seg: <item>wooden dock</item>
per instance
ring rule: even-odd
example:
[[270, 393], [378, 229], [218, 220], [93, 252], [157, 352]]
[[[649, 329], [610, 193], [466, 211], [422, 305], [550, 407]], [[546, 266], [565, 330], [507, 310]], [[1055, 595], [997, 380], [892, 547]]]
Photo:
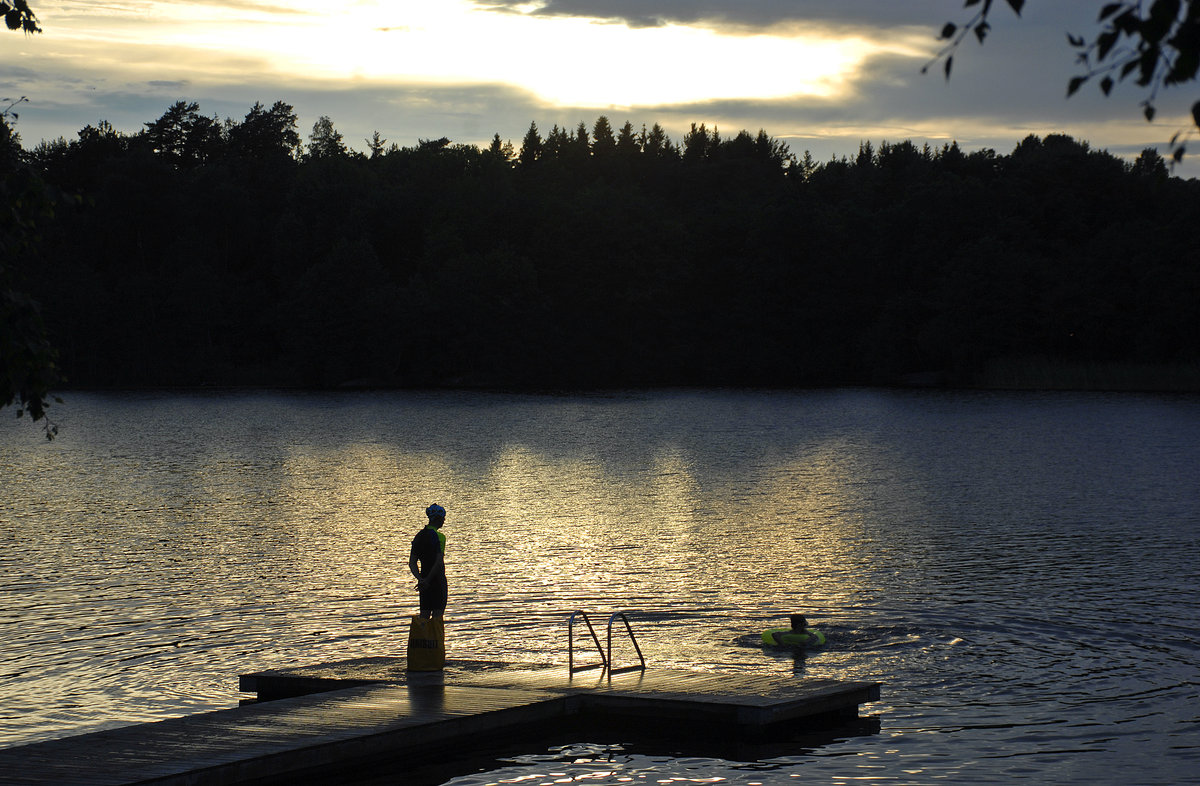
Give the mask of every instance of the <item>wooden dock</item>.
[[448, 661], [445, 672], [406, 673], [403, 658], [366, 658], [244, 675], [239, 680], [240, 690], [255, 693], [263, 701], [375, 683], [410, 684], [445, 684], [546, 692], [579, 697], [576, 705], [581, 711], [661, 718], [679, 715], [695, 722], [735, 723], [739, 727], [755, 727], [806, 718], [857, 717], [858, 705], [879, 699], [879, 684], [796, 677], [790, 674], [769, 675], [674, 669], [634, 670], [613, 674], [597, 669], [570, 673], [567, 667], [466, 660]]
[[769, 728], [801, 722], [835, 724], [857, 717], [859, 705], [879, 699], [879, 683], [707, 671], [651, 669], [611, 674], [600, 670], [569, 673], [567, 668], [480, 661], [448, 661], [445, 672], [406, 673], [403, 658], [368, 658], [241, 675], [241, 690], [257, 693], [260, 700], [234, 708], [0, 750], [0, 785], [57, 785], [294, 783], [315, 774], [342, 771], [371, 762], [396, 761], [421, 750], [467, 748], [492, 735], [527, 734], [572, 723], [644, 721], [683, 736], [705, 726], [726, 735], [739, 733], [757, 735]]

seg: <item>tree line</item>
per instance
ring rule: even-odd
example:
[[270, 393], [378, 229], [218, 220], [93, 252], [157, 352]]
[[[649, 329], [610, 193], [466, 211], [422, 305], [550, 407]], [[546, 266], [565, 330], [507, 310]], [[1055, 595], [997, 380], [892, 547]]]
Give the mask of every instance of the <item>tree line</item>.
[[178, 102], [136, 134], [120, 133], [105, 122], [26, 150], [6, 122], [0, 161], [60, 198], [12, 250], [11, 277], [36, 303], [66, 384], [73, 387], [226, 385], [562, 388], [686, 385], [779, 386], [903, 383], [979, 384], [996, 365], [1032, 359], [1048, 362], [1195, 368], [1200, 361], [1200, 269], [1194, 262], [1200, 183], [1175, 178], [1153, 149], [1128, 162], [1065, 135], [1028, 136], [1009, 153], [864, 141], [856, 153], [819, 162], [762, 132], [728, 134], [696, 124], [677, 142], [658, 127], [613, 126], [608, 118], [544, 131], [534, 123], [516, 145], [497, 136], [485, 148], [436, 138], [401, 147], [374, 134], [365, 153], [353, 152], [327, 116], [302, 141], [292, 106], [255, 104], [240, 122], [204, 117], [195, 103]]

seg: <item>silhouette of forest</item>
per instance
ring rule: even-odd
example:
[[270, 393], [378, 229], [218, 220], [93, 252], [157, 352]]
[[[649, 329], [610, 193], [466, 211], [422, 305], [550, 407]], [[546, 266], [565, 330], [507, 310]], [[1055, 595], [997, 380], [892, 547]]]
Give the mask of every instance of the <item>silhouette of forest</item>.
[[1030, 369], [1092, 369], [1079, 386], [1107, 386], [1123, 368], [1135, 387], [1164, 386], [1154, 370], [1169, 370], [1170, 386], [1195, 387], [1200, 358], [1199, 182], [1176, 179], [1153, 149], [1130, 163], [1067, 136], [1027, 137], [1009, 153], [864, 141], [855, 155], [822, 161], [794, 153], [764, 132], [727, 134], [700, 125], [675, 142], [659, 127], [613, 127], [605, 116], [572, 129], [531, 127], [523, 140], [481, 148], [437, 138], [404, 148], [374, 135], [365, 154], [352, 151], [325, 116], [303, 140], [290, 105], [255, 105], [241, 121], [207, 119], [194, 103], [179, 102], [137, 134], [119, 133], [106, 123], [25, 150], [11, 137], [25, 165], [55, 191], [83, 198], [62, 203], [24, 265], [23, 284], [38, 301], [67, 384], [73, 387], [210, 385], [570, 388], [678, 385], [793, 386], [841, 384], [1039, 384]]

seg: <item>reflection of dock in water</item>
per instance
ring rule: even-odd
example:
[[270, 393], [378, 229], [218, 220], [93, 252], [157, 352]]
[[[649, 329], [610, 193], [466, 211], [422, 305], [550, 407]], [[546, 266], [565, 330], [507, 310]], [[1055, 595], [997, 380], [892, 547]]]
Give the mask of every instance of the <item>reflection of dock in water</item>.
[[444, 672], [406, 672], [404, 658], [367, 658], [241, 675], [240, 689], [258, 694], [259, 700], [239, 707], [0, 750], [0, 784], [219, 784], [253, 782], [293, 782], [314, 775], [325, 777], [420, 752], [425, 757], [432, 748], [463, 752], [489, 737], [518, 736], [536, 739], [537, 733], [615, 723], [628, 730], [645, 726], [668, 744], [689, 742], [706, 732], [728, 737], [762, 738], [779, 729], [835, 727], [858, 718], [858, 705], [879, 699], [879, 683], [838, 681], [803, 677], [652, 668], [613, 674], [600, 670], [570, 673], [567, 668], [482, 661], [449, 660]]

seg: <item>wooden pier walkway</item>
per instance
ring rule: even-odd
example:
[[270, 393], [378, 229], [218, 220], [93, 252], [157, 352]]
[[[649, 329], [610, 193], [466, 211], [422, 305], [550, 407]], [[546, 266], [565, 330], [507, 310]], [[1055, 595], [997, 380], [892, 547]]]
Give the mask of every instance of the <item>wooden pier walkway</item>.
[[705, 723], [729, 734], [739, 729], [755, 734], [766, 728], [805, 719], [830, 721], [857, 717], [858, 705], [879, 699], [879, 684], [798, 677], [659, 669], [612, 674], [596, 670], [570, 674], [566, 668], [473, 661], [448, 661], [446, 672], [406, 673], [403, 658], [369, 658], [240, 676], [241, 688], [267, 699], [233, 708], [0, 750], [0, 784], [7, 786], [92, 786], [126, 784], [176, 785], [301, 782], [307, 775], [364, 762], [394, 760], [416, 751], [474, 743], [490, 735], [512, 734], [592, 717], [672, 721], [664, 726], [683, 734]]
[[358, 759], [400, 754], [419, 748], [541, 721], [568, 709], [554, 704], [554, 694], [473, 687], [372, 685], [176, 718], [0, 750], [0, 783], [7, 785], [95, 786], [125, 784], [235, 784], [277, 779], [290, 773], [297, 775]]

